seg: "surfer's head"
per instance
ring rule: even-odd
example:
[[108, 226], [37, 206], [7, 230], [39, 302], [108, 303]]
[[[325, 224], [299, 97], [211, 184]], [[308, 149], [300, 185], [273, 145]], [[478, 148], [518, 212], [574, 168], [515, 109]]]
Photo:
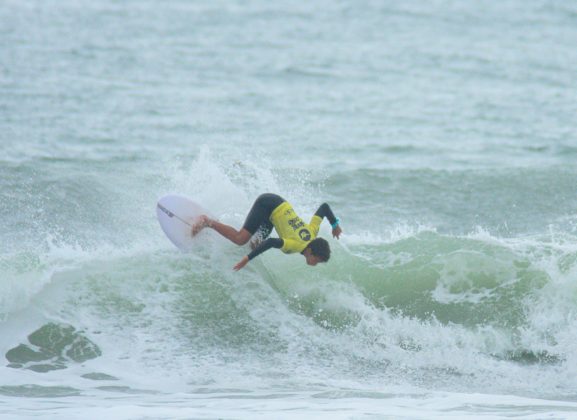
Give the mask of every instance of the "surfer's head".
[[321, 238], [316, 238], [309, 243], [303, 254], [305, 257], [308, 265], [314, 266], [321, 262], [326, 262], [330, 259], [330, 255], [331, 251], [328, 243], [325, 239]]

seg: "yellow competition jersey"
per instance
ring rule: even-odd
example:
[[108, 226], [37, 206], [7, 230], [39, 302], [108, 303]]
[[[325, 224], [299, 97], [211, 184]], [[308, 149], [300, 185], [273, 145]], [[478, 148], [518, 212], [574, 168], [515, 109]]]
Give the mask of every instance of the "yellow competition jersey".
[[317, 236], [322, 219], [321, 217], [314, 215], [309, 224], [305, 224], [301, 218], [297, 215], [290, 204], [285, 201], [274, 209], [269, 219], [273, 224], [279, 236], [284, 242], [281, 252], [290, 253], [302, 252], [310, 242]]

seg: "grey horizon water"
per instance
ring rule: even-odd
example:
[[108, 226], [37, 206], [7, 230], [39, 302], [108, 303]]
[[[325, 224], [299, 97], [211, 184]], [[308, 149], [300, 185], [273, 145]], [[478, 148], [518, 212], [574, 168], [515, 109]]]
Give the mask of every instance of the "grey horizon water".
[[[577, 389], [574, 352], [577, 327], [576, 132], [577, 7], [565, 1], [453, 2], [323, 1], [307, 4], [175, 1], [162, 2], [64, 1], [54, 4], [5, 0], [0, 6], [0, 355], [1, 416], [68, 418], [220, 417], [225, 418], [351, 418], [388, 416], [406, 418], [575, 416]], [[155, 202], [163, 193], [178, 192], [195, 198], [223, 221], [240, 226], [255, 196], [269, 190], [288, 198], [306, 219], [325, 200], [342, 219], [344, 233], [328, 265], [309, 270], [300, 257], [270, 252], [236, 275], [229, 269], [246, 252], [206, 232], [195, 253], [179, 255], [163, 236], [154, 217]]]

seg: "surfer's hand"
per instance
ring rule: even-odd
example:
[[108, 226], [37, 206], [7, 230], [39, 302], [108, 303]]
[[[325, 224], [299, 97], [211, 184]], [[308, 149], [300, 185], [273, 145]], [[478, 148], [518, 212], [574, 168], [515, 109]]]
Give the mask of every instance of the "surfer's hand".
[[333, 237], [338, 239], [342, 232], [342, 228], [341, 230], [340, 226], [338, 226], [332, 230], [332, 235]]
[[248, 256], [244, 256], [243, 259], [234, 266], [234, 271], [238, 271], [244, 267], [249, 261], [249, 260]]

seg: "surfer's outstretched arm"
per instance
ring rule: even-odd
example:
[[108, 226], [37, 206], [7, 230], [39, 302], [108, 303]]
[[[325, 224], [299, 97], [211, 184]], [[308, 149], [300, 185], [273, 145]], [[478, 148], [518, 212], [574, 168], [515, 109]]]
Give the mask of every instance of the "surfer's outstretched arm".
[[271, 248], [276, 248], [281, 249], [284, 243], [284, 240], [280, 238], [269, 238], [264, 241], [250, 253], [244, 257], [240, 262], [235, 265], [234, 270], [237, 271], [244, 267], [249, 261], [253, 259], [257, 256], [270, 249]]
[[339, 224], [340, 222], [338, 218], [336, 218], [330, 207], [327, 203], [323, 203], [318, 209], [314, 215], [321, 217], [321, 219], [326, 217], [331, 225], [332, 227], [332, 235], [338, 239], [342, 231]]

